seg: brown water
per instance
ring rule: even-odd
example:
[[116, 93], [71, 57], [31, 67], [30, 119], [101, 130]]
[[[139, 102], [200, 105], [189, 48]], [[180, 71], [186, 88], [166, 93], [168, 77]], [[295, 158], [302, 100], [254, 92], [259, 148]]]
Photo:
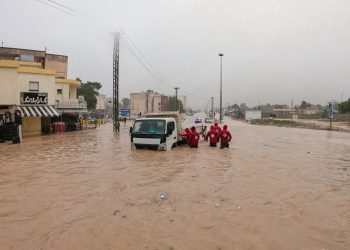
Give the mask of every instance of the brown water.
[[[201, 249], [346, 249], [350, 249], [350, 133], [258, 126], [229, 121], [228, 123], [234, 138], [229, 149], [214, 149], [202, 142], [198, 150], [180, 146], [169, 152], [130, 149], [128, 128], [124, 127], [119, 135], [113, 134], [110, 123], [97, 129], [26, 139], [22, 145], [0, 145], [0, 249]], [[166, 194], [166, 200], [160, 201], [160, 194]]]

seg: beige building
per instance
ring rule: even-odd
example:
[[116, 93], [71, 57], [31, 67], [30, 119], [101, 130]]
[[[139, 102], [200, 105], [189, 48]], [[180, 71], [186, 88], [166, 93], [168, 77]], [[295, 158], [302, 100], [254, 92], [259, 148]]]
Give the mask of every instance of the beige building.
[[20, 61], [33, 62], [39, 63], [41, 65], [40, 68], [44, 69], [48, 69], [55, 70], [55, 77], [67, 79], [68, 65], [68, 57], [63, 55], [58, 55], [46, 53], [46, 51], [31, 50], [27, 49], [12, 48], [0, 47], [0, 60]]
[[146, 114], [147, 113], [155, 113], [159, 112], [166, 111], [167, 107], [167, 103], [168, 97], [152, 91], [145, 91], [147, 92], [136, 93], [132, 93], [130, 94], [130, 98], [131, 116], [135, 117]]
[[77, 101], [77, 89], [80, 84], [77, 80], [66, 79], [67, 73], [68, 56], [50, 55], [43, 51], [38, 51], [8, 48], [0, 48], [0, 115], [3, 115], [7, 110], [13, 114], [15, 110], [21, 111], [22, 117], [22, 129], [23, 135], [35, 135], [50, 131], [52, 121], [58, 118], [61, 114], [56, 108], [65, 101]]
[[179, 101], [181, 101], [183, 105], [183, 108], [186, 109], [187, 107], [187, 96], [183, 95], [178, 95], [178, 97], [177, 97]]

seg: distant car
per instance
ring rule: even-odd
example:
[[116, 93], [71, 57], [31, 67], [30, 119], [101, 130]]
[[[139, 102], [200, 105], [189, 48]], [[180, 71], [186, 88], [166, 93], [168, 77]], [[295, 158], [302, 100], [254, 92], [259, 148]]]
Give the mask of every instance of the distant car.
[[205, 123], [214, 123], [214, 118], [210, 117], [206, 117], [205, 119]]
[[201, 117], [196, 117], [195, 119], [195, 123], [198, 124], [198, 123], [202, 123], [202, 121]]

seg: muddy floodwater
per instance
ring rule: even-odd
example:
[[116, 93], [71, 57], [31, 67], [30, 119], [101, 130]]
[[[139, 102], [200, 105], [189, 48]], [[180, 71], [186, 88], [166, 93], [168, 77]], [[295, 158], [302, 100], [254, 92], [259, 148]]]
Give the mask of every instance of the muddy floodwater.
[[[210, 148], [207, 143], [201, 142], [197, 150], [179, 146], [168, 152], [130, 149], [128, 126], [122, 125], [121, 134], [113, 134], [111, 124], [106, 124], [96, 129], [40, 137], [26, 138], [22, 145], [0, 144], [0, 249], [214, 249], [265, 249], [350, 250], [350, 133], [260, 126], [225, 120], [234, 137], [229, 149]], [[165, 196], [164, 200], [159, 199], [161, 194]]]

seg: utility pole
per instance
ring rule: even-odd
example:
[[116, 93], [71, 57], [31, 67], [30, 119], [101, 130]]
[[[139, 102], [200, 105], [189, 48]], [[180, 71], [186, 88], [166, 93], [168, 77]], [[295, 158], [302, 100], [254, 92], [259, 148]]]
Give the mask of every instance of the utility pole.
[[175, 87], [174, 90], [175, 88], [176, 103], [176, 111], [180, 110], [179, 109], [178, 102], [178, 97], [177, 96], [179, 95], [177, 95], [179, 87]]
[[211, 110], [212, 114], [211, 112], [211, 117], [215, 118], [214, 117], [214, 97], [211, 97]]
[[120, 34], [121, 33], [117, 32], [114, 35], [114, 39], [113, 60], [113, 126], [113, 131], [115, 132], [119, 132], [120, 123], [119, 122], [119, 50]]
[[224, 54], [222, 53], [219, 54], [220, 58], [220, 116], [219, 120], [221, 124], [222, 121], [222, 58]]

